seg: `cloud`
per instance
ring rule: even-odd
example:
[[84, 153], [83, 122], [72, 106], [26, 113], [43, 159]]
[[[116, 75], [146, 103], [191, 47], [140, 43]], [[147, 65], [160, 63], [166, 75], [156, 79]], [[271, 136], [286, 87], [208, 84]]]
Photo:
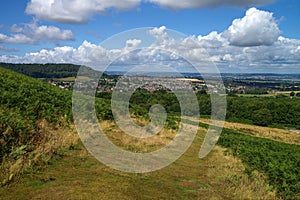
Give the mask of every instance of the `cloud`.
[[135, 39], [131, 40], [127, 40], [126, 43], [126, 47], [125, 48], [129, 50], [137, 48], [141, 43], [143, 41], [140, 40]]
[[131, 9], [135, 7], [140, 4], [140, 0], [90, 0], [86, 1], [80, 0], [30, 0], [31, 1], [27, 4], [26, 11], [27, 14], [35, 15], [37, 17], [41, 19], [63, 23], [83, 23], [88, 21], [93, 15], [101, 13], [105, 13], [108, 9], [126, 10]]
[[249, 61], [253, 65], [258, 65], [256, 66], [263, 65], [283, 65], [283, 66], [288, 64], [292, 65], [294, 64], [299, 66], [300, 60], [300, 51], [299, 53], [300, 45], [300, 40], [284, 38], [285, 37], [280, 36], [276, 42], [271, 46], [261, 46], [250, 48], [249, 47], [244, 49], [245, 52], [248, 56]]
[[[120, 67], [133, 66], [136, 64], [145, 64], [145, 68], [152, 69], [151, 66], [167, 65], [178, 68], [182, 68], [186, 67], [186, 62], [183, 58], [200, 66], [208, 62], [213, 62], [219, 67], [222, 72], [257, 72], [261, 71], [284, 72], [296, 71], [300, 73], [300, 40], [287, 38], [280, 36], [275, 36], [271, 43], [263, 42], [257, 42], [257, 38], [266, 38], [268, 34], [274, 35], [266, 31], [262, 34], [255, 34], [258, 36], [249, 43], [241, 45], [234, 45], [230, 39], [225, 33], [212, 32], [205, 36], [188, 36], [181, 38], [174, 38], [170, 36], [166, 27], [162, 26], [151, 30], [146, 33], [150, 34], [154, 39], [150, 45], [134, 51], [135, 52], [128, 53], [138, 47], [144, 42], [140, 39], [131, 39], [124, 42], [123, 47], [119, 48], [111, 49], [85, 41], [77, 48], [65, 46], [52, 49], [44, 49], [38, 52], [28, 53], [23, 56], [0, 56], [0, 62], [38, 63], [68, 63], [81, 64], [93, 67], [104, 66], [112, 62]], [[266, 19], [271, 14], [266, 12], [263, 19]], [[255, 28], [257, 24], [248, 22]], [[247, 26], [246, 30], [252, 30], [251, 26]], [[261, 24], [260, 29], [266, 29]], [[255, 16], [260, 16], [261, 12]], [[269, 23], [265, 23], [267, 28]], [[253, 11], [258, 12], [258, 10]]]
[[1, 46], [0, 44], [0, 52], [18, 52], [18, 50], [14, 48], [8, 48], [4, 46]]
[[[192, 36], [188, 36], [181, 38], [173, 38], [167, 33], [170, 33], [165, 26], [154, 28], [146, 33], [151, 35], [154, 40], [149, 46], [130, 52], [134, 49], [139, 47], [144, 41], [140, 39], [131, 39], [124, 42], [123, 47], [119, 48], [111, 49], [85, 41], [77, 48], [68, 46], [58, 47], [51, 49], [44, 49], [38, 52], [27, 53], [23, 56], [10, 56], [4, 55], [0, 56], [0, 62], [29, 63], [68, 63], [81, 64], [93, 67], [104, 66], [112, 62], [120, 67], [133, 66], [136, 64], [145, 64], [145, 68], [153, 69], [150, 66], [168, 65], [180, 68], [186, 67], [186, 63], [182, 57], [200, 66], [208, 62], [213, 62], [219, 67], [222, 72], [257, 72], [261, 71], [284, 72], [296, 71], [300, 72], [300, 40], [287, 38], [279, 36], [280, 31], [275, 18], [272, 13], [254, 8], [250, 8], [243, 18], [234, 20], [228, 29], [220, 33], [214, 31], [207, 35]], [[22, 42], [50, 41], [63, 40], [72, 38], [71, 32], [68, 33], [55, 27], [39, 26], [35, 23], [19, 26], [15, 25], [10, 28], [13, 33], [11, 36], [0, 34], [0, 42], [12, 40]], [[2, 47], [2, 51], [5, 51], [5, 47]], [[161, 49], [168, 51], [164, 53]]]
[[18, 56], [0, 56], [0, 62], [27, 63], [70, 63], [86, 65], [96, 67], [94, 66], [104, 65], [108, 64], [114, 60], [118, 57], [129, 52], [133, 47], [137, 47], [141, 42], [140, 40], [133, 39], [135, 40], [127, 40], [124, 45], [124, 48], [119, 49], [115, 49], [109, 50], [104, 48], [100, 45], [93, 44], [85, 40], [78, 48], [71, 47], [69, 46], [57, 47], [53, 49], [42, 49], [41, 51], [37, 52], [26, 53], [25, 55], [20, 57]]
[[187, 0], [183, 1], [165, 0], [146, 0], [149, 2], [157, 4], [163, 7], [174, 9], [185, 9], [204, 8], [211, 7], [230, 6], [249, 6], [262, 5], [270, 3], [276, 1], [274, 0]]
[[199, 35], [198, 38], [199, 41], [201, 46], [205, 48], [219, 48], [225, 45], [228, 45], [228, 40], [226, 38], [222, 37], [222, 34], [219, 34], [215, 31], [212, 32], [206, 36], [203, 36]]
[[10, 36], [5, 35], [0, 33], [0, 43], [7, 43], [24, 44], [32, 44], [34, 43], [34, 39], [29, 37], [30, 36], [27, 36], [23, 34], [14, 34]]
[[57, 43], [61, 41], [73, 40], [74, 38], [72, 31], [68, 30], [62, 30], [57, 27], [53, 26], [49, 26], [41, 25], [43, 26], [38, 26], [36, 22], [31, 23], [21, 26], [19, 26], [15, 24], [9, 29], [14, 33], [10, 35], [5, 35], [0, 33], [0, 43], [5, 43], [26, 44], [37, 44], [40, 42], [52, 42]]
[[231, 45], [238, 46], [254, 46], [267, 45], [271, 45], [277, 40], [280, 33], [277, 23], [272, 13], [266, 11], [262, 11], [255, 8], [251, 8], [246, 12], [246, 16], [240, 19], [235, 19], [230, 27], [221, 35], [226, 38], [227, 38]]
[[90, 0], [86, 1], [80, 0], [30, 0], [27, 5], [26, 9], [26, 13], [34, 16], [40, 19], [62, 23], [85, 23], [91, 18], [95, 15], [99, 14], [103, 14], [108, 12], [112, 9], [121, 10], [129, 10], [137, 7], [142, 3], [153, 3], [158, 5], [162, 7], [174, 9], [198, 9], [210, 7], [231, 6], [248, 6], [263, 5], [276, 1], [274, 0], [207, 0], [187, 0], [183, 1], [167, 0], [103, 0]]

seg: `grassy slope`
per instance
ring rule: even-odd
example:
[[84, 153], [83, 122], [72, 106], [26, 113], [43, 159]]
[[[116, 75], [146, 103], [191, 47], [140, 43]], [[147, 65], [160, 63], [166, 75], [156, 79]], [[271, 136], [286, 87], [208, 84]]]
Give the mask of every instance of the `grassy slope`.
[[[258, 137], [270, 139], [287, 143], [300, 145], [300, 134], [298, 133], [283, 129], [274, 128], [258, 126], [245, 124], [228, 122], [225, 122], [224, 127], [230, 129], [244, 132], [252, 135]], [[210, 119], [206, 119], [202, 118], [200, 121], [203, 123], [208, 124], [210, 123]]]
[[71, 120], [71, 92], [66, 92], [48, 84], [37, 80], [11, 71], [0, 67], [0, 158], [0, 184], [6, 184], [21, 172], [32, 167], [39, 166], [48, 161], [51, 157], [60, 147], [68, 144], [75, 139], [74, 132], [68, 125]]
[[[159, 198], [168, 199], [172, 198], [179, 199], [216, 198], [253, 198], [257, 197], [270, 198], [274, 195], [265, 191], [271, 189], [258, 174], [250, 180], [244, 173], [244, 168], [240, 161], [229, 156], [225, 156], [222, 150], [218, 146], [210, 156], [203, 160], [196, 158], [205, 134], [205, 130], [200, 130], [196, 140], [185, 155], [172, 165], [160, 171], [146, 174], [126, 174], [109, 169], [97, 161], [88, 154], [82, 145], [78, 144], [78, 148], [66, 149], [52, 148], [56, 142], [65, 139], [66, 133], [49, 124], [63, 122], [70, 117], [69, 108], [66, 104], [70, 99], [70, 95], [66, 92], [27, 77], [0, 68], [1, 99], [1, 130], [0, 134], [7, 133], [15, 134], [14, 137], [22, 136], [24, 132], [23, 125], [30, 124], [26, 129], [26, 133], [31, 133], [34, 140], [27, 140], [34, 143], [25, 143], [26, 147], [22, 150], [22, 141], [13, 144], [17, 148], [12, 152], [16, 153], [15, 162], [28, 160], [32, 148], [40, 150], [48, 149], [45, 154], [56, 151], [56, 160], [52, 160], [46, 169], [39, 171], [33, 170], [18, 181], [0, 189], [0, 199], [62, 198], [81, 199], [101, 198], [112, 199], [141, 199]], [[16, 122], [22, 124], [21, 128], [14, 130]], [[14, 117], [10, 120], [4, 117], [8, 114]], [[11, 155], [12, 148], [8, 148], [8, 154]], [[31, 145], [43, 143], [40, 147]], [[45, 138], [47, 142], [35, 138]], [[55, 140], [48, 140], [54, 136]], [[118, 133], [117, 129], [112, 131]]]
[[[193, 144], [189, 149], [179, 160], [167, 167], [161, 170], [145, 174], [129, 174], [116, 171], [107, 167], [100, 163], [90, 156], [80, 143], [75, 149], [64, 151], [60, 155], [63, 159], [58, 158], [52, 161], [50, 165], [45, 169], [36, 173], [27, 174], [17, 182], [0, 189], [0, 192], [3, 199], [76, 199], [240, 199], [261, 197], [263, 199], [267, 199], [274, 198], [274, 194], [267, 191], [267, 185], [262, 177], [258, 175], [254, 178], [250, 179], [243, 173], [244, 168], [240, 161], [230, 156], [225, 156], [222, 148], [216, 147], [212, 153], [205, 159], [199, 160], [197, 156], [205, 135], [205, 129], [200, 129], [196, 138]], [[119, 130], [117, 130], [113, 124], [103, 125], [111, 132], [118, 134]]]
[[20, 64], [4, 63], [0, 63], [0, 65], [4, 68], [6, 68], [25, 75], [36, 78], [56, 78], [61, 77], [59, 78], [71, 77], [75, 77], [80, 67], [81, 66], [70, 64]]
[[[298, 136], [293, 133], [287, 134], [287, 139], [280, 130], [271, 128], [263, 128], [264, 134], [258, 126], [246, 126], [246, 129], [240, 124], [233, 123], [236, 130], [224, 128], [221, 136], [218, 142], [218, 144], [228, 149], [230, 153], [236, 157], [241, 159], [246, 166], [245, 172], [251, 176], [252, 176], [253, 171], [257, 170], [268, 176], [270, 186], [277, 191], [277, 195], [289, 199], [300, 199], [300, 170], [299, 166], [300, 156], [300, 146], [297, 140]], [[208, 120], [203, 119], [207, 123], [200, 123], [201, 128], [202, 127], [208, 128]], [[188, 123], [198, 124], [198, 122], [187, 120]], [[225, 123], [225, 127], [232, 126], [232, 123]], [[279, 136], [275, 137], [277, 132]], [[295, 139], [295, 142], [291, 141]], [[275, 133], [273, 133], [274, 129]]]

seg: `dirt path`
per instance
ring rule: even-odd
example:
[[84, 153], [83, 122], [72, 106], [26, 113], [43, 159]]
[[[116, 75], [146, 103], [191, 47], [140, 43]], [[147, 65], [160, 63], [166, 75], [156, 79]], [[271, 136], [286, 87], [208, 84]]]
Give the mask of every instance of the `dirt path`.
[[93, 158], [80, 143], [72, 149], [61, 151], [57, 157], [49, 163], [49, 165], [43, 169], [26, 174], [13, 183], [0, 189], [0, 199], [250, 199], [254, 199], [258, 197], [262, 199], [274, 199], [274, 194], [266, 191], [266, 183], [263, 178], [259, 175], [255, 178], [250, 180], [244, 173], [244, 168], [241, 162], [237, 159], [225, 154], [223, 149], [217, 146], [207, 157], [201, 160], [197, 157], [205, 134], [205, 129], [200, 129], [196, 137], [194, 142], [185, 154], [173, 164], [161, 170], [144, 174], [129, 174], [117, 171], [107, 167]]

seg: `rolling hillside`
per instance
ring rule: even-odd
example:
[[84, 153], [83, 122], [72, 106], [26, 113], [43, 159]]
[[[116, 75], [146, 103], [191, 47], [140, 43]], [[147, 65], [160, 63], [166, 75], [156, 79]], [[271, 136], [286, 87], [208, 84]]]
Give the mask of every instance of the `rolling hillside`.
[[[198, 152], [205, 136], [208, 125], [200, 123], [199, 131], [193, 144], [189, 149], [179, 160], [162, 170], [145, 174], [126, 174], [107, 167], [94, 159], [80, 142], [75, 130], [72, 120], [71, 103], [72, 93], [55, 87], [51, 85], [0, 67], [0, 183], [1, 198], [10, 199], [19, 198], [26, 199], [50, 197], [72, 199], [97, 199], [98, 197], [106, 199], [137, 199], [196, 199], [200, 198], [235, 199], [252, 199], [259, 196], [263, 199], [274, 199], [279, 198], [290, 199], [299, 198], [299, 175], [300, 147], [297, 142], [292, 142], [280, 132], [280, 137], [266, 136], [261, 132], [255, 132], [256, 127], [248, 125], [243, 128], [241, 123], [237, 129], [227, 124], [220, 138], [218, 145], [209, 156], [202, 160], [198, 159]], [[96, 111], [101, 125], [112, 142], [129, 151], [138, 152], [149, 151], [160, 148], [173, 139], [175, 129], [165, 128], [153, 142], [140, 140], [125, 135], [111, 120], [110, 103], [108, 99], [96, 98]], [[136, 121], [141, 124], [147, 124], [146, 110], [133, 101], [131, 105], [133, 112], [140, 111], [140, 115], [136, 115]], [[192, 126], [198, 126], [199, 122], [186, 120], [185, 123]], [[168, 124], [176, 123], [176, 118], [170, 118]], [[276, 130], [264, 127], [263, 131], [270, 132]]]
[[80, 67], [79, 65], [67, 64], [22, 64], [4, 63], [0, 63], [0, 66], [28, 76], [36, 78], [58, 78], [75, 77]]
[[[47, 161], [55, 152], [60, 146], [72, 142], [68, 140], [68, 135], [72, 138], [71, 130], [68, 127], [72, 119], [71, 108], [71, 92], [67, 92], [50, 85], [3, 68], [0, 68], [0, 158], [0, 163], [2, 167], [1, 174], [3, 176], [9, 175], [10, 179], [24, 169], [35, 165], [39, 165], [42, 160]], [[65, 141], [61, 141], [62, 136], [67, 138]], [[1, 184], [5, 184], [8, 180], [4, 179]], [[51, 141], [56, 144], [51, 146]], [[66, 136], [60, 135], [65, 132]]]

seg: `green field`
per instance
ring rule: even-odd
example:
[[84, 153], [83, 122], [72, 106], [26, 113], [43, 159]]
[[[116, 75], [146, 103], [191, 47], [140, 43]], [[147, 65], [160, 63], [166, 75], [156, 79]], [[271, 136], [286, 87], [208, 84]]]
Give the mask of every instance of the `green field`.
[[291, 92], [294, 92], [295, 94], [300, 93], [300, 91], [277, 91], [277, 92], [266, 94], [237, 94], [237, 96], [242, 97], [274, 97], [284, 95], [288, 97], [290, 96]]

